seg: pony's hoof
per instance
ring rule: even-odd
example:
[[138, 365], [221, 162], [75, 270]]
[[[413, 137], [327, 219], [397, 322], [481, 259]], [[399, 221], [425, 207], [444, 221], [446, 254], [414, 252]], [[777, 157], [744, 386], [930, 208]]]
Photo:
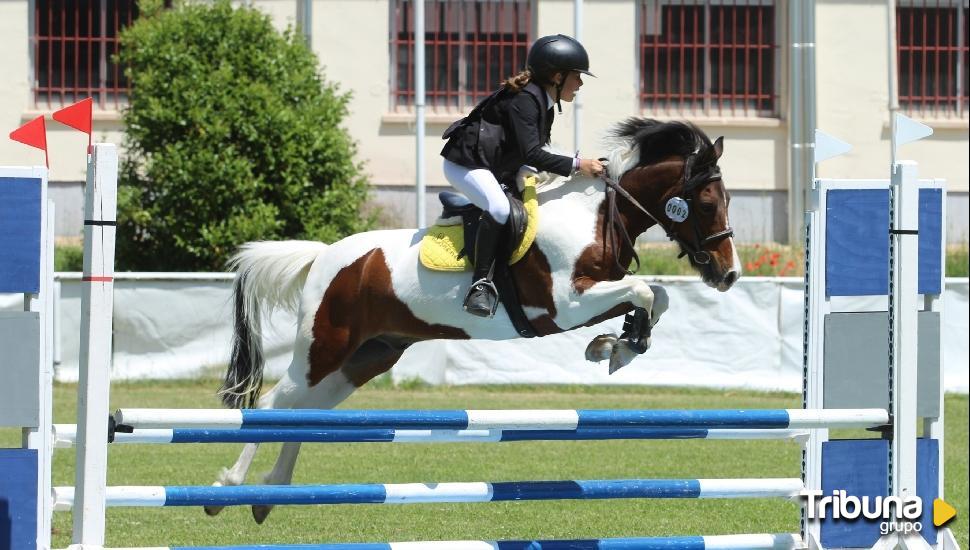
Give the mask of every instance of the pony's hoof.
[[588, 361], [597, 362], [610, 358], [617, 341], [616, 334], [604, 334], [596, 337], [588, 344], [585, 352], [585, 356]]
[[[209, 516], [216, 516], [223, 510], [224, 506], [217, 506], [207, 505], [203, 507], [205, 512]], [[219, 487], [223, 486], [223, 482], [217, 481], [211, 485], [215, 487]], [[227, 471], [224, 467], [222, 477], [225, 477]]]
[[[609, 372], [611, 375], [621, 368], [627, 365], [642, 353], [628, 342], [620, 339], [614, 347], [610, 357]], [[650, 343], [649, 338], [647, 338], [645, 343], [648, 348]]]
[[215, 516], [219, 514], [223, 510], [224, 506], [204, 506], [205, 513], [209, 516]]
[[257, 524], [262, 524], [265, 520], [269, 514], [273, 507], [274, 506], [260, 505], [255, 505], [251, 507], [253, 517]]

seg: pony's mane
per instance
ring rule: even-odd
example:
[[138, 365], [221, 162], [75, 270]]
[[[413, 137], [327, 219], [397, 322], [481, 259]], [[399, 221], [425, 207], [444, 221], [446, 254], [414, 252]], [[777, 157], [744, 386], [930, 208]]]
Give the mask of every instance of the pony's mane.
[[689, 122], [675, 121], [662, 122], [654, 119], [631, 117], [617, 124], [608, 132], [606, 142], [608, 149], [609, 170], [611, 177], [618, 179], [624, 173], [632, 168], [656, 163], [673, 156], [686, 157], [712, 148], [712, 143], [704, 132]]
[[[610, 177], [617, 180], [630, 169], [656, 163], [673, 156], [687, 157], [692, 154], [705, 153], [712, 149], [712, 142], [704, 132], [691, 123], [682, 121], [662, 121], [646, 118], [631, 117], [613, 126], [607, 133], [603, 141]], [[571, 180], [573, 176], [563, 176], [542, 172], [537, 189], [540, 193], [556, 188]], [[554, 146], [548, 145], [543, 148], [552, 153], [570, 155], [565, 151], [559, 150]], [[707, 159], [698, 159], [702, 165]]]

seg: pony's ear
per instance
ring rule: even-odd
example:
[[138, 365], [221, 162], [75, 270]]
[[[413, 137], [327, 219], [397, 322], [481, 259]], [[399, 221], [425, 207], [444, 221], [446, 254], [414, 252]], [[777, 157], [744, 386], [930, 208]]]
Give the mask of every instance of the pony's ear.
[[719, 159], [723, 152], [723, 143], [724, 137], [720, 135], [713, 144], [713, 148], [715, 156], [715, 160]]

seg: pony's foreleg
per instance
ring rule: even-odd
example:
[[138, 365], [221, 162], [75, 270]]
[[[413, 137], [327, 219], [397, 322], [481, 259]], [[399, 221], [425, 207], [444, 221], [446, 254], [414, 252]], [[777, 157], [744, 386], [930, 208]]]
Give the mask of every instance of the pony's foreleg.
[[[650, 285], [638, 278], [628, 276], [618, 281], [603, 281], [595, 283], [576, 296], [568, 311], [582, 320], [577, 319], [573, 326], [580, 324], [586, 320], [607, 312], [618, 305], [626, 303], [642, 308], [648, 312], [651, 326], [655, 325], [668, 307], [669, 300], [665, 289], [659, 285]], [[570, 323], [558, 323], [562, 325]]]
[[664, 288], [658, 285], [650, 285], [640, 279], [632, 277], [625, 277], [618, 281], [605, 281], [596, 283], [584, 291], [579, 301], [584, 315], [594, 316], [605, 312], [620, 304], [629, 303], [635, 308], [640, 308], [647, 313], [645, 332], [640, 340], [632, 341], [618, 337], [614, 334], [599, 335], [587, 346], [586, 358], [592, 362], [610, 358], [610, 374], [627, 364], [651, 346], [649, 328], [656, 324], [669, 305], [669, 298]]

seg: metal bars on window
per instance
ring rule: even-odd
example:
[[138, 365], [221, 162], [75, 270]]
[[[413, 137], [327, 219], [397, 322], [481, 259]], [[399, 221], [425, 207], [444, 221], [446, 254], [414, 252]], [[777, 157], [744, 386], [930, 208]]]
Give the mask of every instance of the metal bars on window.
[[[501, 81], [525, 68], [527, 52], [532, 40], [533, 15], [533, 0], [425, 0], [425, 31], [426, 104], [430, 109], [438, 111], [466, 110], [496, 89]], [[414, 105], [414, 0], [391, 0], [390, 27], [391, 69], [391, 111], [405, 111]]]
[[118, 108], [124, 101], [128, 88], [128, 81], [114, 58], [118, 51], [118, 32], [137, 18], [138, 10], [135, 0], [34, 0], [32, 39], [34, 80], [34, 108], [48, 108], [68, 104], [89, 96], [93, 96], [100, 109]]
[[896, 10], [898, 85], [900, 107], [912, 115], [933, 118], [966, 117], [968, 110], [968, 33], [968, 0], [918, 0], [898, 2]]
[[777, 15], [774, 0], [639, 0], [638, 16], [639, 93], [641, 108], [652, 113], [682, 115], [732, 117], [774, 117], [778, 115], [777, 74], [778, 70]]

